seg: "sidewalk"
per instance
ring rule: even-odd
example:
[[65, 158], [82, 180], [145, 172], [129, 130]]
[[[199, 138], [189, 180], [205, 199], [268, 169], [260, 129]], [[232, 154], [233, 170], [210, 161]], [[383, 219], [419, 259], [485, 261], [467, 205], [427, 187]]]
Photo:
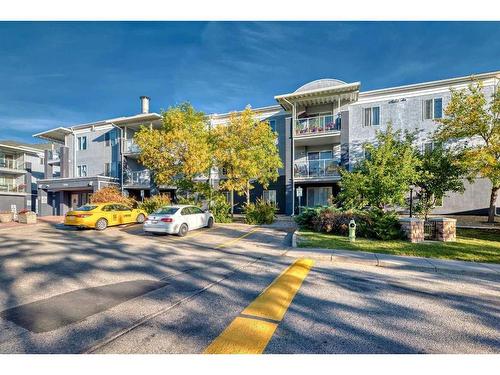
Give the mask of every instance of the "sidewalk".
[[302, 257], [308, 257], [314, 259], [342, 263], [351, 263], [363, 265], [405, 270], [417, 270], [435, 272], [440, 272], [458, 274], [476, 276], [488, 275], [500, 278], [500, 264], [480, 263], [454, 260], [450, 260], [409, 256], [401, 256], [379, 253], [319, 248], [300, 248], [296, 247], [295, 239], [292, 239], [292, 246], [281, 255], [297, 258]]

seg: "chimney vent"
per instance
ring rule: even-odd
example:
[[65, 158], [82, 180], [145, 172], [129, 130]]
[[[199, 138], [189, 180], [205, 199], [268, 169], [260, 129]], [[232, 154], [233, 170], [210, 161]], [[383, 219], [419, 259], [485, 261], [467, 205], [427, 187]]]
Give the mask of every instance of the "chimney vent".
[[149, 113], [149, 104], [150, 98], [147, 96], [142, 96], [140, 97], [141, 103], [141, 112], [142, 114], [146, 114]]

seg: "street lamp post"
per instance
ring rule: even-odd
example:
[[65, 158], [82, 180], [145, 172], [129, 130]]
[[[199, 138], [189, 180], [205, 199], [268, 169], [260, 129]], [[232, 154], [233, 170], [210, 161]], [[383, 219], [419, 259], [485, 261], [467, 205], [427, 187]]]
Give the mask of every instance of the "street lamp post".
[[410, 207], [409, 214], [410, 218], [412, 218], [413, 210], [413, 191], [414, 187], [412, 186], [410, 186]]

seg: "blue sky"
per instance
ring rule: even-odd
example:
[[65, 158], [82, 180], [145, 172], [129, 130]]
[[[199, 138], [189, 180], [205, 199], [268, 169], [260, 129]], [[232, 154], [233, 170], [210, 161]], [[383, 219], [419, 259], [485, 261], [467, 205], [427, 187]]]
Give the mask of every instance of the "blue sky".
[[0, 22], [0, 138], [36, 142], [30, 135], [50, 128], [139, 113], [139, 95], [151, 96], [151, 111], [157, 111], [187, 100], [200, 110], [210, 113], [221, 113], [243, 108], [247, 103], [255, 107], [275, 104], [274, 95], [291, 92], [304, 83], [321, 78], [337, 78], [348, 82], [361, 81], [362, 90], [367, 90], [496, 70], [500, 70], [500, 23], [475, 22], [163, 22]]

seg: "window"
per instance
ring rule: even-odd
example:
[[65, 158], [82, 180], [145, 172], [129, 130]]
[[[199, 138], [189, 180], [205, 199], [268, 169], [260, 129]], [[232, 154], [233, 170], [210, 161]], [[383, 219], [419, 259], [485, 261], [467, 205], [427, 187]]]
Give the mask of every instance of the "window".
[[273, 204], [276, 205], [276, 190], [264, 190], [263, 193], [263, 200], [267, 203]]
[[370, 126], [374, 125], [375, 126], [380, 125], [380, 107], [378, 106], [376, 107], [364, 108], [363, 111], [363, 121], [362, 125], [366, 127], [366, 126]]
[[332, 187], [307, 187], [307, 206], [312, 207], [320, 205], [320, 206], [329, 205], [329, 200], [332, 195]]
[[87, 148], [87, 137], [85, 136], [81, 136], [83, 137], [77, 137], [78, 149], [79, 150], [86, 150]]
[[44, 158], [42, 157], [40, 157], [40, 165], [44, 165]]
[[187, 215], [191, 214], [191, 210], [190, 207], [186, 207], [182, 209], [181, 214], [182, 215]]
[[424, 153], [428, 153], [433, 151], [434, 147], [434, 142], [430, 141], [428, 142], [424, 142], [422, 148], [422, 152]]
[[105, 163], [104, 166], [104, 175], [107, 176], [111, 176], [111, 163]]
[[424, 120], [442, 118], [442, 98], [436, 98], [432, 99], [428, 99], [423, 101], [423, 107], [422, 111]]
[[226, 176], [227, 174], [227, 169], [225, 168], [221, 168], [221, 174], [222, 176]]
[[87, 166], [85, 165], [80, 165], [76, 167], [78, 168], [77, 169], [78, 177], [86, 177], [87, 175]]
[[269, 124], [273, 132], [276, 132], [276, 120], [269, 120]]
[[109, 147], [111, 143], [110, 140], [111, 137], [110, 136], [111, 132], [108, 132], [104, 134], [105, 146], [108, 147]]
[[196, 207], [192, 206], [194, 207], [190, 207], [191, 214], [202, 214], [203, 212], [200, 208]]

